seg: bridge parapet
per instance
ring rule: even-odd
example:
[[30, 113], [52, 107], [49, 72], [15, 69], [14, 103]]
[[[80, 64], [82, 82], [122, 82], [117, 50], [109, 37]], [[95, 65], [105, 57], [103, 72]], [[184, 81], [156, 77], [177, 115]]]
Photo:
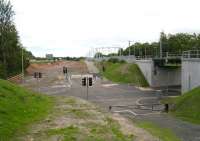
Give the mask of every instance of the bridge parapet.
[[129, 55], [131, 56], [113, 56], [107, 57], [93, 58], [97, 61], [101, 61], [105, 60], [106, 61], [112, 58], [117, 58], [115, 59], [123, 60], [129, 63], [134, 63], [136, 59], [134, 55]]
[[187, 58], [200, 58], [200, 50], [187, 50], [189, 51], [184, 51], [182, 57], [184, 58], [182, 59]]

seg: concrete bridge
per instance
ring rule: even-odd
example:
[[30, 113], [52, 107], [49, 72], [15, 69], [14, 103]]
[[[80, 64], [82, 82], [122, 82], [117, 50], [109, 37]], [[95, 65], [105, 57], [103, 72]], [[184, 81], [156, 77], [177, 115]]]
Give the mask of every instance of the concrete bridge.
[[[116, 58], [120, 60], [124, 60], [129, 63], [134, 63], [138, 64], [138, 65], [145, 77], [151, 87], [162, 87], [177, 86], [181, 86], [181, 90], [183, 94], [184, 93], [196, 87], [200, 86], [200, 51], [196, 51], [192, 50], [190, 51], [183, 52], [183, 55], [174, 56], [169, 54], [161, 58], [157, 57], [153, 58], [148, 57], [150, 58], [135, 57], [134, 55], [128, 56], [117, 56], [105, 57], [95, 58], [94, 60], [98, 61], [107, 60], [111, 58]], [[175, 62], [170, 64], [169, 65], [170, 62]]]

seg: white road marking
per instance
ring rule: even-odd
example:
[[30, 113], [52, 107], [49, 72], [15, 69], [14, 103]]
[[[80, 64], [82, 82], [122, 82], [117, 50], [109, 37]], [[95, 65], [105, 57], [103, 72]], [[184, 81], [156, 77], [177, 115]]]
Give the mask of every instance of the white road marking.
[[51, 88], [66, 88], [68, 86], [64, 85], [53, 85], [55, 86], [51, 86]]
[[71, 78], [78, 78], [89, 77], [93, 77], [93, 75], [89, 74], [83, 74], [85, 75], [78, 74], [76, 75], [71, 75]]
[[135, 86], [136, 88], [142, 91], [153, 91], [153, 89], [149, 87], [139, 87]]
[[156, 99], [158, 97], [144, 97], [137, 99], [135, 103], [137, 104], [135, 105], [142, 105], [144, 104], [140, 103], [141, 100], [148, 99]]
[[143, 114], [139, 114], [130, 110], [121, 110], [119, 111], [113, 111], [113, 113], [130, 113], [135, 116], [141, 116], [154, 115], [162, 113], [160, 112], [152, 112]]
[[81, 75], [71, 75], [71, 78], [81, 78], [83, 76]]
[[104, 84], [101, 86], [106, 87], [118, 86], [120, 84]]
[[114, 113], [123, 113], [127, 112], [133, 114], [131, 115], [137, 116], [138, 114], [130, 110], [122, 110], [118, 111], [114, 111]]

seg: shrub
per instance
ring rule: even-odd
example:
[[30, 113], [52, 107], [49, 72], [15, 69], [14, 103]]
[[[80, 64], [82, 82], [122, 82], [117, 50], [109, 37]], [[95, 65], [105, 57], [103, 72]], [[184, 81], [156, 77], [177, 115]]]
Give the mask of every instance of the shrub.
[[125, 63], [127, 61], [116, 59], [118, 58], [111, 58], [107, 61], [113, 63]]

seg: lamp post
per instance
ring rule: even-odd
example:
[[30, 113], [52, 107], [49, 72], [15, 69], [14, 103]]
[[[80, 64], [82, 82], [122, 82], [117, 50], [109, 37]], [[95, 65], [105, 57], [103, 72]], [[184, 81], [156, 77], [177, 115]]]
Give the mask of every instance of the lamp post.
[[24, 81], [24, 63], [23, 50], [23, 46], [22, 48], [22, 84]]
[[22, 69], [21, 67], [22, 71], [21, 69], [22, 73], [22, 83], [24, 83], [24, 49], [26, 48], [22, 47], [21, 56], [22, 54], [22, 61], [21, 59], [22, 63], [21, 61], [22, 65]]

